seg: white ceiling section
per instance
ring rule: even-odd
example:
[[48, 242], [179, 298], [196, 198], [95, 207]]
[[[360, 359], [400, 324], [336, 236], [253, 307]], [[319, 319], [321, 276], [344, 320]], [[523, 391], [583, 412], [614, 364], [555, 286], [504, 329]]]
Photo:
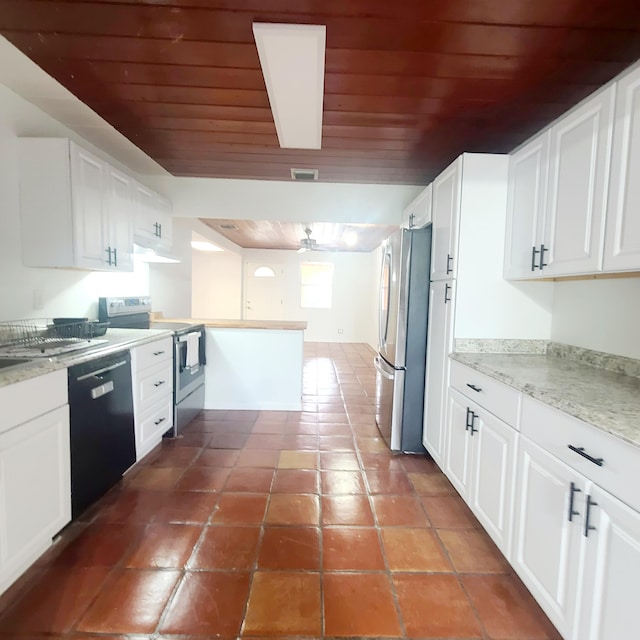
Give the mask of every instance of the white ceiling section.
[[254, 23], [253, 30], [280, 147], [299, 149], [321, 149], [326, 31], [325, 25], [310, 25]]
[[[57, 81], [39, 67], [7, 40], [0, 35], [0, 83], [31, 103], [130, 169], [142, 175], [168, 176], [168, 172], [71, 93]], [[34, 136], [45, 135], [39, 130], [25, 130], [16, 132], [21, 136]]]

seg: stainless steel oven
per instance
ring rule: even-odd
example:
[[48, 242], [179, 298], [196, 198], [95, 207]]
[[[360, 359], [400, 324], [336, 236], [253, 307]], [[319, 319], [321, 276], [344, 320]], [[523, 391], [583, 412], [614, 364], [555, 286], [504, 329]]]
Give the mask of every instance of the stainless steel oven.
[[150, 322], [150, 314], [152, 306], [151, 299], [146, 297], [99, 298], [99, 317], [110, 322], [113, 328], [167, 329], [173, 332], [174, 350], [174, 427], [164, 435], [177, 436], [183, 427], [195, 417], [204, 408], [206, 351], [206, 334], [204, 325], [198, 324], [167, 322]]
[[[175, 411], [174, 422], [176, 434], [200, 412], [204, 405], [206, 350], [206, 333], [203, 325], [187, 325], [174, 331], [174, 375]], [[162, 323], [154, 323], [154, 328], [164, 328]]]

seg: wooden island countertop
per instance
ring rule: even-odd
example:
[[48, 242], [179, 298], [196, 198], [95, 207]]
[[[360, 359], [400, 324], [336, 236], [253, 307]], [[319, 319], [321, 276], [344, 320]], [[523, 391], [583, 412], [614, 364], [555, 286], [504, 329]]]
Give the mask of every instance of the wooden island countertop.
[[213, 328], [246, 329], [288, 330], [305, 330], [307, 327], [307, 321], [263, 320], [239, 320], [188, 318], [167, 318], [162, 316], [152, 318], [151, 322], [169, 322], [195, 324], [202, 324], [206, 327]]

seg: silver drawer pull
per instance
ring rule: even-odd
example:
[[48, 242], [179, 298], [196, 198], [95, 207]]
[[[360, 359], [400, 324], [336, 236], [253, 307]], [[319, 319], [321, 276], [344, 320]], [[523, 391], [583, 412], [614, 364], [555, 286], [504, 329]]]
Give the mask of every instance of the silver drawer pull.
[[165, 380], [161, 380], [154, 383], [154, 387], [158, 387], [164, 384], [165, 384], [166, 381]]
[[158, 356], [165, 353], [165, 351], [163, 350], [159, 351], [152, 352], [154, 356]]
[[155, 421], [154, 422], [155, 425], [158, 425], [165, 421], [167, 419], [164, 417], [161, 418]]

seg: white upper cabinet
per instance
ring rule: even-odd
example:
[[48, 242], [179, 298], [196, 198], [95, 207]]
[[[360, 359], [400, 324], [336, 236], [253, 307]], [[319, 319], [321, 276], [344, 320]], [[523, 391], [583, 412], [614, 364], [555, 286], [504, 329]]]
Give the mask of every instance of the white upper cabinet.
[[506, 279], [521, 279], [536, 277], [535, 264], [539, 264], [539, 238], [542, 234], [542, 224], [546, 203], [548, 173], [549, 131], [544, 133], [530, 142], [510, 157], [508, 186], [507, 217], [504, 274]]
[[456, 274], [456, 259], [458, 235], [457, 230], [461, 201], [462, 164], [464, 156], [461, 156], [433, 181], [432, 206], [433, 227], [432, 234], [431, 280], [437, 280], [455, 278]]
[[150, 248], [169, 248], [171, 245], [172, 231], [171, 206], [170, 202], [142, 184], [136, 182], [134, 186], [135, 198], [134, 241], [142, 246]]
[[71, 267], [96, 270], [131, 270], [132, 232], [131, 228], [132, 206], [130, 189], [126, 177], [108, 164], [68, 139], [22, 138], [19, 143], [20, 199], [23, 263], [27, 266], [50, 267]]
[[403, 210], [402, 223], [402, 227], [408, 229], [424, 227], [432, 221], [432, 184], [430, 184]]
[[550, 135], [550, 153], [549, 184], [542, 246], [540, 256], [540, 273], [546, 277], [550, 276], [593, 273], [602, 269], [602, 258], [607, 190], [611, 149], [613, 108], [616, 86], [611, 86], [596, 95], [551, 128]]
[[71, 190], [75, 262], [74, 266], [88, 268], [101, 269], [108, 265], [109, 249], [107, 238], [107, 232], [106, 213], [103, 207], [103, 200], [102, 195], [105, 182], [106, 167], [103, 162], [88, 152], [72, 144], [70, 148], [71, 160]]
[[640, 67], [618, 81], [614, 125], [614, 135], [605, 238], [604, 271], [640, 270]]
[[114, 168], [107, 166], [106, 177], [106, 183], [105, 206], [107, 214], [106, 219], [108, 230], [109, 243], [112, 249], [111, 260], [115, 267], [120, 270], [133, 270], [132, 258], [133, 220], [133, 208], [134, 204], [131, 178]]
[[[606, 218], [616, 85], [611, 85], [556, 122], [551, 128], [524, 146], [511, 156], [510, 163], [504, 273], [506, 279], [546, 278], [597, 273], [603, 269], [604, 231]], [[640, 239], [640, 223], [636, 223], [636, 236]]]

